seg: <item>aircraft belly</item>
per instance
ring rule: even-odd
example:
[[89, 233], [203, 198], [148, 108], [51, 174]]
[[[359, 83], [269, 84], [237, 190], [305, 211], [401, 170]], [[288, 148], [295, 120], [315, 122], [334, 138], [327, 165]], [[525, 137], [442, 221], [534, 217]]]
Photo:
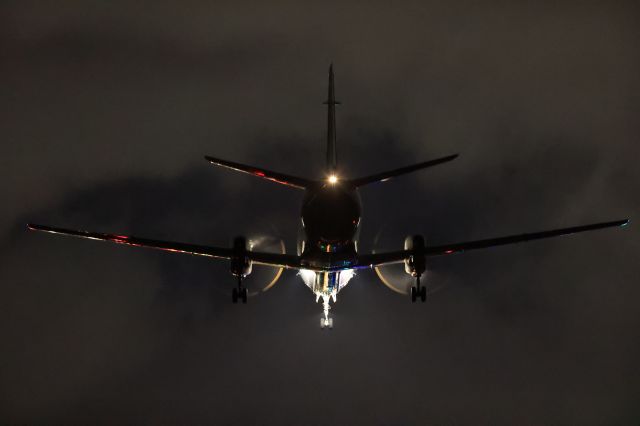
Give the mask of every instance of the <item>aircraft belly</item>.
[[305, 283], [316, 295], [325, 296], [331, 296], [336, 294], [346, 286], [354, 274], [354, 270], [345, 270], [333, 272], [315, 272], [307, 270], [301, 271], [300, 275]]

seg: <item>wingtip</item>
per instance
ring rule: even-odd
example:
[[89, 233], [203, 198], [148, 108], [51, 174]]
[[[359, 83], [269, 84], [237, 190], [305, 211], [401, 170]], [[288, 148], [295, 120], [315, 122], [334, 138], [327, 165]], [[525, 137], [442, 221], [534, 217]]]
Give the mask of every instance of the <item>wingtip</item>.
[[630, 221], [629, 219], [625, 219], [620, 221], [619, 226], [623, 227], [627, 227], [625, 226], [629, 225]]
[[32, 223], [27, 223], [26, 227], [27, 227], [28, 230], [33, 231], [50, 231], [51, 228], [48, 227], [43, 225], [40, 225]]
[[219, 164], [219, 163], [221, 160], [217, 158], [208, 155], [204, 155], [204, 159], [208, 162], [214, 164]]
[[442, 162], [447, 162], [452, 161], [458, 158], [460, 154], [456, 153], [456, 154], [449, 155], [445, 157], [440, 158], [439, 161]]

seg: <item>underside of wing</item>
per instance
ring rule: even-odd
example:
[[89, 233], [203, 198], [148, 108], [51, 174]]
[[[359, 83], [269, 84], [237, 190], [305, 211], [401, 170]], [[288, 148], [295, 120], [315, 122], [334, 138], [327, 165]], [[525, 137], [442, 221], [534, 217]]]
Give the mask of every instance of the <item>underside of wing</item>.
[[155, 240], [123, 235], [100, 233], [77, 230], [72, 230], [33, 224], [29, 224], [28, 229], [33, 230], [100, 241], [104, 241], [131, 246], [149, 248], [167, 251], [208, 257], [229, 259], [233, 254], [233, 250], [228, 248], [223, 248], [204, 246], [184, 243]]
[[[612, 227], [619, 227], [628, 225], [628, 219], [606, 222], [539, 232], [514, 235], [502, 237], [442, 245], [423, 248], [421, 255], [429, 257], [459, 253], [471, 250], [487, 248], [510, 244], [554, 237], [595, 230]], [[393, 252], [371, 254], [360, 256], [358, 262], [357, 267], [373, 267], [388, 264], [399, 263], [409, 258], [414, 255], [419, 255], [413, 250], [401, 250]]]
[[[176, 242], [162, 241], [123, 235], [99, 233], [93, 232], [66, 229], [34, 224], [28, 224], [28, 228], [32, 230], [93, 240], [110, 242], [129, 246], [156, 249], [176, 253], [180, 253], [222, 259], [230, 259], [236, 254], [232, 248], [228, 248], [207, 246]], [[294, 268], [298, 268], [300, 264], [299, 257], [291, 255], [256, 252], [247, 251], [246, 256], [251, 260], [258, 264], [277, 267]]]
[[620, 227], [628, 224], [628, 219], [615, 221], [606, 222], [546, 231], [508, 236], [496, 238], [457, 243], [430, 247], [425, 247], [425, 256], [435, 256], [459, 253], [471, 250], [487, 248], [510, 244], [554, 237], [595, 230], [612, 227]]
[[409, 258], [413, 253], [409, 250], [399, 250], [399, 251], [380, 253], [376, 253], [361, 255], [358, 258], [356, 268], [372, 268], [377, 266], [400, 263]]
[[252, 252], [248, 252], [247, 255], [252, 262], [256, 264], [293, 269], [298, 269], [302, 268], [299, 256], [275, 253]]

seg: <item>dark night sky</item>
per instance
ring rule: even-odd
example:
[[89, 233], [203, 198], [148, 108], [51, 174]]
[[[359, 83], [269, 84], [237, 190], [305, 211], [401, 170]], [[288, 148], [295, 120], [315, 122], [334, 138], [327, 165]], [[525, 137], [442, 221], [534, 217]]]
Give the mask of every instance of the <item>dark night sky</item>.
[[227, 245], [235, 234], [277, 231], [294, 251], [301, 192], [214, 168], [203, 160], [205, 153], [308, 177], [317, 177], [324, 159], [326, 77], [329, 61], [336, 65], [339, 159], [347, 174], [359, 175], [459, 152], [462, 156], [452, 163], [361, 191], [365, 210], [361, 250], [369, 251], [378, 232], [382, 248], [397, 249], [409, 233], [422, 233], [435, 244], [639, 216], [640, 171], [637, 166], [640, 102], [640, 9], [631, 2], [448, 2], [338, 2], [330, 4], [182, 1], [3, 1], [0, 5], [0, 127], [2, 179], [0, 190], [0, 424], [524, 424], [637, 424], [640, 419], [639, 235], [636, 226], [431, 260], [429, 284], [444, 287], [424, 305], [414, 305], [381, 285], [372, 271], [362, 271], [338, 297], [334, 331], [319, 330], [320, 307], [295, 273], [287, 271], [275, 289], [243, 306], [231, 306], [229, 294], [234, 281], [223, 262], [25, 232], [24, 223], [33, 222], [212, 245]]

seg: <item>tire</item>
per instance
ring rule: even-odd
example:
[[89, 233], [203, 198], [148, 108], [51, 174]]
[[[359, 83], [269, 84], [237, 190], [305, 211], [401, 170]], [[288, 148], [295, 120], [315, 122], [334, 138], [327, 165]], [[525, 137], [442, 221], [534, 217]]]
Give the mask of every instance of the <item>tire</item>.
[[411, 299], [412, 303], [415, 303], [417, 298], [417, 288], [414, 286], [412, 286], [411, 289]]
[[245, 304], [247, 303], [248, 294], [248, 290], [247, 288], [243, 288], [242, 291], [242, 303]]
[[421, 301], [424, 302], [426, 301], [426, 297], [427, 295], [426, 290], [427, 290], [425, 286], [421, 287], [420, 292]]

